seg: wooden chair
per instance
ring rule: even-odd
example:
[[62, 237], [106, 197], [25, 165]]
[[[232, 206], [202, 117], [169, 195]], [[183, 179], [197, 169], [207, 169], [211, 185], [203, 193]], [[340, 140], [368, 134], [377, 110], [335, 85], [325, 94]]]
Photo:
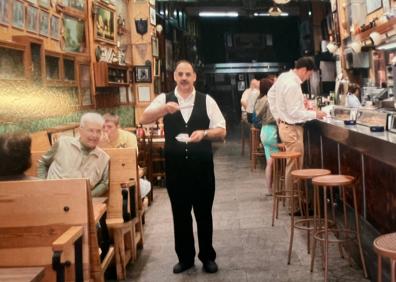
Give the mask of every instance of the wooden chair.
[[256, 127], [251, 127], [250, 132], [250, 138], [251, 144], [250, 148], [251, 152], [251, 171], [255, 170], [256, 169], [257, 159], [258, 157], [262, 157], [265, 161], [265, 155], [264, 150], [261, 144], [260, 137], [260, 129], [254, 128]]
[[34, 151], [47, 151], [51, 146], [50, 140], [48, 135], [47, 131], [37, 131], [39, 132], [35, 132], [31, 133], [32, 142], [31, 146], [31, 150]]
[[117, 279], [125, 279], [126, 275], [126, 266], [129, 262], [136, 260], [137, 247], [144, 247], [142, 219], [144, 211], [140, 195], [140, 187], [138, 173], [137, 158], [136, 149], [128, 148], [111, 148], [103, 150], [110, 156], [109, 185], [109, 201], [107, 217], [107, 226], [112, 231], [116, 252], [116, 261]]
[[45, 268], [43, 281], [104, 281], [104, 272], [114, 254], [114, 248], [110, 248], [104, 262], [100, 262], [96, 230], [95, 216], [88, 181], [84, 179], [68, 179], [66, 180], [37, 180], [0, 182], [0, 267], [33, 267], [40, 266]]

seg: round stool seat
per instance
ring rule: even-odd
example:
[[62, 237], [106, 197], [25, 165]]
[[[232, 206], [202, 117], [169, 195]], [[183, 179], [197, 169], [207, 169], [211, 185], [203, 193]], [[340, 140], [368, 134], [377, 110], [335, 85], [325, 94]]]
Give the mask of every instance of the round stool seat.
[[286, 151], [282, 151], [280, 152], [272, 153], [271, 156], [272, 158], [277, 159], [295, 158], [297, 158], [301, 156], [301, 154], [300, 152]]
[[353, 183], [355, 179], [353, 176], [345, 175], [324, 175], [326, 176], [321, 176], [315, 177], [312, 179], [312, 183], [321, 186], [333, 186], [348, 185], [353, 184]]
[[300, 170], [295, 170], [291, 172], [292, 176], [302, 179], [309, 179], [320, 176], [330, 175], [331, 173], [331, 171], [326, 169], [298, 169]]
[[391, 259], [396, 259], [396, 233], [392, 233], [388, 234], [382, 235], [375, 239], [373, 244], [376, 252], [383, 256], [393, 258]]

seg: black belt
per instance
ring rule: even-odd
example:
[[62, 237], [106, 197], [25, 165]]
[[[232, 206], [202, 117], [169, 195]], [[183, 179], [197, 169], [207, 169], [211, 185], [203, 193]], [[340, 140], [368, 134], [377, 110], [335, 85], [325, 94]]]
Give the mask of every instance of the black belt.
[[291, 124], [286, 122], [282, 120], [278, 120], [278, 123], [282, 123], [287, 125], [296, 126], [302, 126], [305, 124], [303, 123], [297, 123]]

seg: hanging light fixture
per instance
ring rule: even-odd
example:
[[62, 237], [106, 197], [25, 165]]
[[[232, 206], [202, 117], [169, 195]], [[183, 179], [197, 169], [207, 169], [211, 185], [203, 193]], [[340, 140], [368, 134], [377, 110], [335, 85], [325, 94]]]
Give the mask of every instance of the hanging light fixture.
[[283, 5], [281, 4], [286, 4], [290, 2], [290, 0], [273, 0], [274, 2], [274, 3], [279, 4]]
[[276, 6], [274, 6], [270, 8], [268, 12], [270, 16], [280, 16], [282, 14], [282, 10], [278, 7]]

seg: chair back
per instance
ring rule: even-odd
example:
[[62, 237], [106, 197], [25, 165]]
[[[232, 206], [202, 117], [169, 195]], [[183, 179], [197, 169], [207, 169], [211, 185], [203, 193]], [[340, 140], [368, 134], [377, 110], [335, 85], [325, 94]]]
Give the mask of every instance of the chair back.
[[[0, 267], [27, 267], [40, 266], [45, 268], [44, 281], [56, 281], [56, 272], [52, 269], [53, 249], [52, 243], [61, 235], [72, 226], [83, 226], [82, 255], [84, 280], [87, 281], [92, 277], [90, 273], [92, 262], [89, 257], [92, 252], [89, 246], [92, 238], [89, 234], [91, 222], [90, 217], [93, 217], [91, 200], [88, 181], [84, 179], [68, 179], [66, 180], [40, 180], [18, 181], [0, 182]], [[66, 267], [66, 281], [73, 281], [74, 257], [73, 245], [62, 253], [61, 262], [71, 261], [71, 267]]]
[[31, 133], [32, 142], [31, 146], [31, 150], [34, 151], [44, 151], [48, 150], [51, 146], [50, 140], [48, 135], [47, 131], [37, 131], [39, 132], [35, 132]]
[[[140, 186], [138, 174], [137, 155], [137, 150], [132, 148], [104, 148], [103, 150], [110, 156], [109, 173], [109, 197], [107, 215], [107, 219], [122, 218], [125, 220], [126, 212], [130, 213], [133, 217], [137, 215], [137, 209], [139, 209], [140, 190]], [[128, 192], [128, 199], [123, 198], [123, 193], [125, 193]], [[128, 204], [125, 208], [125, 200]], [[122, 207], [124, 202], [124, 208]], [[129, 184], [133, 183], [133, 185]]]

